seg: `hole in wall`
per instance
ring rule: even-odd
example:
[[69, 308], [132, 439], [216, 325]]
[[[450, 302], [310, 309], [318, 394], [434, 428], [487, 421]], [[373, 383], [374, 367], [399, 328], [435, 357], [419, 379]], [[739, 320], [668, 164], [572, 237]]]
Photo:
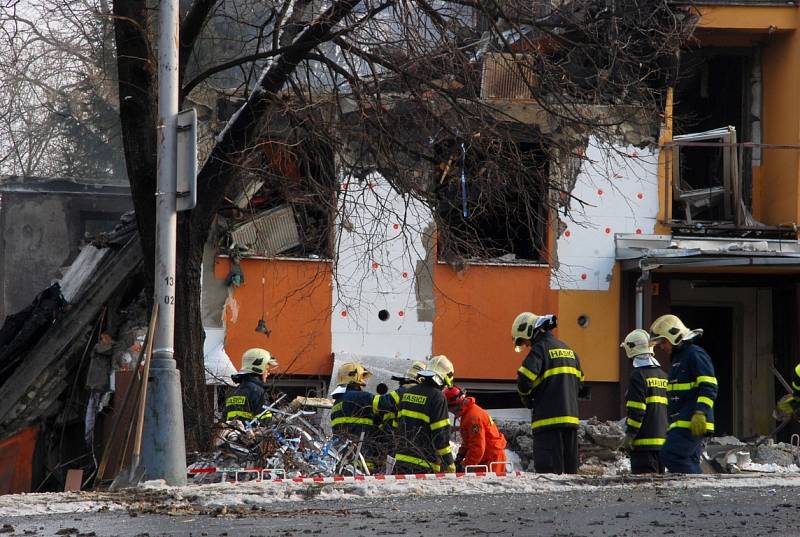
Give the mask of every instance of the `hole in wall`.
[[582, 328], [586, 328], [589, 326], [590, 320], [588, 316], [586, 315], [580, 315], [577, 319], [577, 324]]
[[390, 312], [389, 314], [388, 310], [383, 309], [378, 312], [378, 316], [379, 320], [383, 321], [387, 321], [390, 317]]

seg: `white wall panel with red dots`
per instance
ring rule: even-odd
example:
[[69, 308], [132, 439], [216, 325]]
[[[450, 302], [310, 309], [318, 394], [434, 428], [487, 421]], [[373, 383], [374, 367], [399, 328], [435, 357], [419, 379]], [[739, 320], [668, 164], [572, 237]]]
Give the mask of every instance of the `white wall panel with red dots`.
[[553, 264], [551, 275], [551, 289], [608, 290], [615, 260], [615, 234], [650, 234], [654, 232], [658, 209], [658, 155], [656, 150], [605, 144], [592, 137], [587, 145], [568, 207], [561, 208], [557, 214], [563, 226], [557, 240], [557, 263]]
[[373, 174], [361, 181], [350, 177], [342, 178], [338, 206], [336, 242], [334, 246], [334, 256], [337, 260], [334, 271], [333, 294], [332, 344], [334, 354], [365, 355], [391, 357], [402, 359], [423, 359], [430, 354], [432, 345], [432, 323], [418, 320], [414, 276], [417, 262], [426, 256], [422, 238], [433, 220], [430, 211], [417, 201], [397, 193], [381, 175]]

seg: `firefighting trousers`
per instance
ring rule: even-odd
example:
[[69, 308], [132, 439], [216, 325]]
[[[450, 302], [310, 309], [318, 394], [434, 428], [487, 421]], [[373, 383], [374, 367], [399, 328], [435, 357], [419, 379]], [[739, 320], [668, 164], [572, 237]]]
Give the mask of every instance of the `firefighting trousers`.
[[676, 427], [668, 431], [665, 444], [661, 447], [661, 459], [669, 473], [697, 474], [702, 473], [700, 466], [700, 457], [702, 452], [704, 437], [694, 437], [688, 429]]
[[663, 474], [665, 471], [665, 467], [661, 459], [659, 450], [642, 450], [630, 452], [631, 474], [645, 474], [654, 473]]
[[533, 451], [534, 466], [537, 473], [576, 474], [579, 466], [578, 453], [577, 429], [571, 428], [553, 428], [533, 433], [534, 442]]

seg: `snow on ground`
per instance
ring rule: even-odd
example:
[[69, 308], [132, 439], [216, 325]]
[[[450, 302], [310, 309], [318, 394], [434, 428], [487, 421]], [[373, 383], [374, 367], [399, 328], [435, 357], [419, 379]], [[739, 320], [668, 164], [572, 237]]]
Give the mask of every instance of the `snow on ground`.
[[[800, 486], [800, 473], [786, 474], [748, 473], [734, 475], [722, 474], [687, 476], [622, 476], [618, 477], [566, 476], [526, 473], [517, 477], [448, 477], [425, 480], [344, 482], [330, 483], [260, 482], [224, 483], [170, 487], [162, 481], [147, 482], [139, 489], [112, 493], [103, 492], [29, 494], [0, 496], [0, 520], [9, 517], [48, 514], [90, 512], [127, 509], [154, 510], [170, 513], [237, 511], [254, 510], [281, 502], [301, 502], [308, 499], [337, 501], [408, 496], [474, 495], [495, 493], [528, 494], [580, 491], [612, 490], [622, 488], [648, 487], [725, 489], [749, 487], [759, 487], [771, 489]], [[761, 470], [771, 471], [775, 469], [765, 467]]]
[[125, 509], [125, 505], [120, 502], [95, 498], [96, 494], [90, 493], [70, 493], [43, 493], [4, 495], [0, 496], [0, 520], [8, 516], [25, 516], [70, 513], [78, 513], [112, 511]]

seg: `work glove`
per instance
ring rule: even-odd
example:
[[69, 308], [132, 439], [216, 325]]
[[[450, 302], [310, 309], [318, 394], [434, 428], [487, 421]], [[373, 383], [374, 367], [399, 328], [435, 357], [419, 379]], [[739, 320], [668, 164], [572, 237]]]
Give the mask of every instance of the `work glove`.
[[691, 419], [689, 428], [693, 436], [704, 436], [706, 432], [706, 415], [701, 411], [695, 411], [695, 412]]
[[629, 452], [632, 451], [634, 436], [629, 434], [626, 434], [620, 447], [621, 450]]
[[773, 417], [780, 422], [790, 418], [797, 410], [800, 405], [800, 399], [796, 396], [792, 394], [787, 394], [780, 399], [776, 405]]
[[444, 472], [447, 473], [455, 473], [456, 471], [456, 467], [455, 463], [451, 463], [444, 468]]

